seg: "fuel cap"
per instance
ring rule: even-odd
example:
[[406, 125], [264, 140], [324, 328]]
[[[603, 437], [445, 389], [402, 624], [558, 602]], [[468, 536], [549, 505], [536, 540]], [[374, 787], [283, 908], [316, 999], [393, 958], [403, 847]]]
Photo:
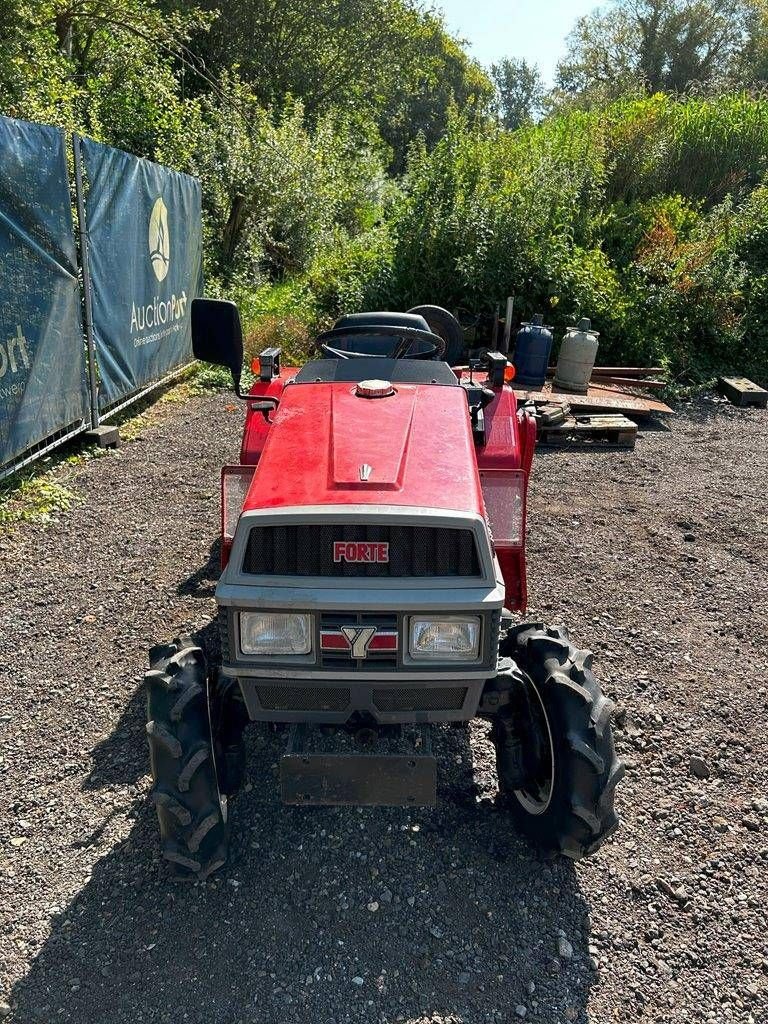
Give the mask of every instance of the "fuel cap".
[[373, 379], [359, 382], [356, 387], [355, 394], [360, 397], [373, 398], [385, 397], [394, 394], [395, 389], [389, 381]]

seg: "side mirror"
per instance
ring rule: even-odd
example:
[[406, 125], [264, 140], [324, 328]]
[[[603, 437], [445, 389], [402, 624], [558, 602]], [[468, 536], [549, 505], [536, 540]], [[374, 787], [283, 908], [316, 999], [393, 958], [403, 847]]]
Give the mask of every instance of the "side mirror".
[[203, 298], [194, 298], [191, 305], [191, 322], [193, 354], [197, 359], [225, 367], [231, 371], [236, 392], [240, 395], [240, 384], [244, 352], [242, 330], [238, 309], [235, 303], [229, 301]]

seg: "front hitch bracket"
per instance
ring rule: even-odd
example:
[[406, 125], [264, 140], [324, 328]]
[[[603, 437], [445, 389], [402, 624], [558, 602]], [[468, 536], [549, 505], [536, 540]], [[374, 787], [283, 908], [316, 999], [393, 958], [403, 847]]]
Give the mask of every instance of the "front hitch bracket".
[[418, 732], [418, 744], [401, 753], [383, 752], [370, 747], [371, 752], [344, 753], [326, 749], [318, 750], [312, 740], [318, 731], [305, 724], [298, 724], [291, 727], [287, 749], [280, 762], [281, 795], [283, 803], [307, 806], [327, 805], [384, 806], [433, 806], [436, 802], [436, 760], [432, 752], [430, 727], [421, 726]]

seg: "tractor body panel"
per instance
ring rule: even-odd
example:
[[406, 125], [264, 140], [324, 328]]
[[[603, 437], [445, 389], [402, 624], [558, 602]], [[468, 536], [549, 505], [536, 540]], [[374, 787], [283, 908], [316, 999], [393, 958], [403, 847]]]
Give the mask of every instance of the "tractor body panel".
[[[502, 608], [521, 609], [525, 604], [524, 503], [520, 541], [496, 546], [491, 533], [483, 490], [483, 474], [505, 473], [526, 478], [535, 439], [510, 387], [500, 384], [486, 400], [484, 437], [478, 444], [466, 390], [444, 364], [389, 362], [383, 377], [392, 378], [393, 393], [374, 399], [357, 394], [359, 379], [376, 379], [385, 361], [368, 359], [343, 361], [319, 360], [299, 370], [282, 369], [279, 377], [254, 382], [251, 398], [278, 398], [280, 406], [268, 416], [249, 404], [241, 453], [242, 465], [253, 469], [216, 593], [220, 619], [223, 676], [237, 678], [249, 716], [254, 720], [340, 724], [361, 718], [381, 724], [467, 721], [476, 715], [485, 684], [496, 676]], [[244, 654], [240, 631], [241, 613], [292, 613], [306, 617], [312, 637], [309, 653], [288, 656]], [[430, 616], [447, 621], [473, 619], [481, 631], [477, 655], [468, 661], [411, 658], [409, 647], [413, 620]], [[371, 638], [362, 658], [355, 657], [350, 639], [362, 631]]]
[[[381, 398], [357, 397], [354, 383], [289, 384], [283, 391], [281, 401], [259, 459], [242, 511], [297, 506], [319, 507], [329, 504], [405, 505], [416, 508], [449, 509], [483, 515], [483, 502], [465, 392], [457, 386], [398, 384], [393, 395]], [[512, 447], [512, 462], [519, 467], [519, 456]], [[363, 465], [370, 467], [370, 474], [362, 472]]]
[[[249, 404], [246, 408], [246, 415], [241, 446], [240, 461], [243, 465], [257, 465], [272, 426], [266, 421], [262, 415], [253, 411]], [[285, 387], [295, 376], [300, 370], [296, 367], [283, 367], [279, 376], [269, 381], [257, 380], [252, 387], [250, 393], [255, 399], [267, 397], [281, 399]]]

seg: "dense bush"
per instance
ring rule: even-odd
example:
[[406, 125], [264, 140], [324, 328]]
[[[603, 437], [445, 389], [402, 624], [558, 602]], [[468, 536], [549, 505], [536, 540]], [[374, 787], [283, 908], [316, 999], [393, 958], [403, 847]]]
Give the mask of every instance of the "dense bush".
[[196, 149], [190, 160], [190, 168], [199, 174], [205, 185], [209, 270], [229, 286], [246, 282], [255, 285], [290, 274], [303, 273], [336, 232], [354, 233], [366, 229], [379, 214], [385, 177], [380, 153], [344, 119], [329, 114], [313, 125], [307, 123], [301, 103], [292, 104], [279, 113], [264, 110], [243, 84], [228, 77], [223, 94], [204, 99]]
[[345, 312], [371, 308], [382, 309], [391, 301], [392, 285], [393, 244], [391, 230], [387, 225], [380, 225], [367, 232], [354, 237], [339, 231], [314, 264], [308, 277], [308, 285], [318, 304], [318, 309], [332, 319]]
[[609, 200], [640, 200], [662, 195], [680, 195], [710, 204], [722, 201], [728, 194], [740, 194], [756, 186], [768, 170], [768, 101], [745, 94], [726, 94], [710, 98], [685, 97], [679, 98], [658, 94], [641, 100], [621, 101], [592, 116], [596, 131], [605, 137], [604, 143], [610, 156], [607, 196]]
[[599, 154], [592, 148], [585, 118], [575, 118], [513, 133], [489, 129], [474, 133], [459, 119], [432, 153], [414, 150], [401, 202], [393, 217], [392, 229], [396, 239], [393, 270], [393, 300], [400, 304], [431, 301], [476, 308], [502, 301], [510, 292], [519, 295], [522, 314], [545, 301], [551, 309], [561, 304], [570, 314], [576, 297], [569, 295], [572, 284], [579, 294], [584, 290], [578, 264], [593, 245], [592, 217], [602, 189], [602, 169]]
[[335, 269], [318, 292], [321, 308], [386, 304], [401, 309], [422, 301], [489, 311], [514, 293], [520, 319], [540, 310], [558, 330], [587, 315], [601, 334], [601, 358], [611, 363], [663, 363], [677, 379], [705, 380], [724, 368], [768, 378], [768, 262], [768, 186], [762, 185], [768, 159], [768, 103], [737, 95], [675, 100], [666, 96], [618, 102], [600, 110], [563, 112], [512, 134], [485, 127], [478, 131], [459, 118], [432, 152], [416, 146], [385, 232], [370, 244], [364, 234], [323, 263]]

